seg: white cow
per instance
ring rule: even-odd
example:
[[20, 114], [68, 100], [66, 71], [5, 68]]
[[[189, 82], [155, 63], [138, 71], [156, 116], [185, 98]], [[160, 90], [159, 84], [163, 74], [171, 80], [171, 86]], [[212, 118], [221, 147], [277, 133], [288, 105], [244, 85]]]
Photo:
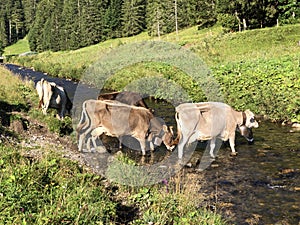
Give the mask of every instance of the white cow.
[[189, 144], [197, 140], [210, 140], [210, 156], [214, 158], [215, 157], [213, 153], [217, 138], [226, 141], [229, 139], [230, 146], [233, 154], [236, 155], [235, 146], [235, 133], [238, 128], [243, 136], [246, 136], [245, 132], [252, 135], [251, 127], [257, 128], [258, 124], [254, 117], [254, 114], [249, 110], [242, 112], [235, 111], [232, 107], [224, 103], [216, 102], [204, 102], [202, 103], [185, 103], [176, 107], [176, 114], [175, 116], [177, 124], [178, 134], [177, 138], [178, 144], [178, 156], [180, 160], [183, 156], [183, 150], [186, 144]]
[[58, 117], [59, 119], [63, 119], [67, 112], [69, 115], [72, 108], [72, 103], [63, 87], [60, 86], [53, 82], [49, 82], [43, 78], [41, 80], [37, 82], [36, 87], [37, 92], [39, 96], [39, 108], [42, 108], [42, 111], [46, 116], [48, 108], [53, 108], [57, 109], [58, 113]]

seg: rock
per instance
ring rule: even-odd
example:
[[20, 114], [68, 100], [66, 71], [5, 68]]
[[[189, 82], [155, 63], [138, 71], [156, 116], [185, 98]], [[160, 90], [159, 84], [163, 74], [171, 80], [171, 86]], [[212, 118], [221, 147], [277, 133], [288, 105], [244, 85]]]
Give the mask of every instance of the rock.
[[294, 123], [290, 126], [293, 128], [300, 128], [300, 123]]
[[14, 131], [16, 133], [20, 134], [24, 132], [25, 128], [22, 122], [23, 121], [17, 120], [13, 120], [10, 125], [10, 129]]

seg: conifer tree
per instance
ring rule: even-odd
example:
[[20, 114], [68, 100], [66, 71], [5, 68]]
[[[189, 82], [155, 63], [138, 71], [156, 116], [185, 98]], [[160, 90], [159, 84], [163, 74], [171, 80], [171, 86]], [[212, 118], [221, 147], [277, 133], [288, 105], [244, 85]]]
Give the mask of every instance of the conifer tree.
[[26, 32], [27, 34], [32, 26], [33, 22], [34, 21], [37, 8], [38, 4], [40, 0], [22, 0], [22, 3], [24, 12], [24, 16], [25, 22], [24, 20]]
[[63, 6], [62, 17], [60, 21], [61, 32], [60, 41], [61, 49], [64, 50], [77, 49], [80, 45], [80, 41], [78, 33], [80, 32], [79, 22], [81, 14], [81, 1], [79, 0], [67, 0], [69, 1], [65, 1]]
[[135, 35], [139, 33], [145, 29], [145, 19], [146, 5], [146, 1], [144, 0], [124, 0], [122, 7], [122, 18], [123, 36], [130, 36]]
[[82, 45], [85, 46], [91, 45], [107, 39], [106, 35], [105, 34], [105, 13], [109, 5], [107, 0], [87, 0], [88, 4], [85, 4], [84, 7], [82, 17], [82, 26], [81, 33], [84, 37]]
[[109, 5], [105, 13], [104, 20], [105, 28], [104, 33], [107, 38], [111, 38], [120, 37], [122, 36], [122, 26], [121, 22], [122, 12], [122, 8], [123, 0], [111, 0]]
[[1, 15], [0, 13], [0, 38], [1, 46], [4, 47], [8, 46], [9, 42], [8, 41], [7, 35], [6, 22], [7, 20], [5, 15]]
[[173, 1], [165, 0], [148, 0], [147, 9], [147, 30], [149, 35], [152, 36], [158, 36], [158, 37], [163, 34], [169, 33], [173, 31], [175, 31], [175, 14], [174, 3]]

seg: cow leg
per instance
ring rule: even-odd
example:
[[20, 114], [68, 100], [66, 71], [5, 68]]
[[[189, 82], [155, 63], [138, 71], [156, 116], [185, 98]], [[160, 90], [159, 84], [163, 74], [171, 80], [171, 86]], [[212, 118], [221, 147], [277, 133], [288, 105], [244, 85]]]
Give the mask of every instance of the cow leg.
[[236, 156], [237, 154], [237, 152], [235, 150], [235, 135], [234, 135], [230, 137], [229, 136], [229, 141], [230, 147], [232, 152], [231, 153], [232, 156]]
[[80, 134], [78, 140], [78, 149], [80, 153], [82, 150], [83, 145], [83, 141], [86, 135], [83, 133], [84, 134]]
[[146, 154], [146, 144], [145, 139], [139, 139], [140, 144], [142, 152], [142, 155], [145, 156]]
[[216, 140], [216, 137], [215, 137], [211, 139], [210, 142], [210, 154], [211, 158], [215, 158], [214, 152]]
[[178, 158], [181, 159], [182, 159], [183, 155], [183, 150], [187, 142], [188, 141], [186, 137], [182, 135], [181, 139], [179, 140], [178, 147]]
[[42, 107], [42, 111], [45, 116], [47, 114], [47, 110], [48, 106], [47, 104], [43, 104]]
[[119, 138], [119, 149], [122, 149], [122, 141], [123, 139], [121, 135]]
[[153, 142], [151, 140], [150, 143], [149, 142], [151, 152], [153, 152], [155, 148]]
[[66, 110], [66, 106], [67, 102], [66, 99], [62, 99], [61, 106], [59, 114], [61, 119], [63, 119], [65, 115]]
[[52, 96], [53, 93], [49, 91], [43, 90], [44, 91], [43, 102], [42, 110], [44, 115], [48, 114], [47, 113], [47, 111], [49, 107]]
[[64, 116], [64, 110], [62, 107], [59, 111], [58, 109], [58, 115], [57, 113], [58, 117], [57, 115], [58, 119], [63, 120]]

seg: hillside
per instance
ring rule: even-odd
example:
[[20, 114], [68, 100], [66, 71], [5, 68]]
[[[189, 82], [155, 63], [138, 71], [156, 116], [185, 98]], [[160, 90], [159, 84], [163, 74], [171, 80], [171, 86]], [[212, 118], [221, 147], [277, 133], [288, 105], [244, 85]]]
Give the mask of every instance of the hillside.
[[[154, 39], [143, 33], [133, 37], [112, 39], [101, 43], [73, 51], [45, 52], [29, 57], [13, 57], [9, 61], [28, 67], [32, 67], [36, 70], [45, 72], [53, 76], [63, 77], [76, 80], [80, 80], [87, 69], [98, 61], [103, 61], [104, 57], [114, 50], [124, 48], [130, 44], [145, 41], [160, 41], [177, 45], [194, 53], [209, 66], [215, 78], [221, 85], [225, 101], [239, 109], [251, 108], [255, 113], [266, 116], [274, 121], [300, 121], [299, 109], [300, 105], [299, 95], [297, 90], [300, 86], [299, 69], [300, 48], [299, 44], [300, 36], [300, 24], [260, 29], [236, 33], [224, 33], [220, 26], [208, 29], [200, 30], [194, 27], [180, 31], [177, 37], [176, 32], [163, 36], [159, 39]], [[193, 101], [203, 101], [207, 100], [199, 90], [199, 81], [190, 79], [180, 68], [175, 68], [170, 65], [155, 63], [148, 66], [132, 65], [117, 72], [107, 84], [106, 89], [121, 90], [134, 80], [140, 80], [144, 77], [155, 76], [162, 76], [168, 80], [172, 80], [188, 91]], [[151, 94], [158, 98], [172, 95], [171, 88], [166, 91], [163, 87], [162, 90], [157, 89], [155, 93]], [[93, 79], [101, 79], [97, 73]]]
[[[140, 34], [132, 37], [111, 39], [98, 44], [72, 51], [48, 52], [40, 53], [37, 57], [28, 59], [17, 59], [21, 64], [34, 66], [35, 62], [40, 61], [46, 64], [55, 65], [62, 68], [67, 64], [69, 68], [78, 69], [85, 68], [98, 59], [103, 54], [116, 47], [130, 43], [150, 40], [171, 42], [189, 49], [194, 52], [206, 62], [210, 66], [220, 63], [235, 62], [246, 60], [252, 61], [259, 58], [267, 59], [289, 55], [299, 52], [299, 47], [298, 43], [300, 39], [300, 24], [286, 26], [260, 29], [234, 33], [224, 33], [221, 27], [216, 27], [198, 30], [196, 26], [180, 31], [177, 38], [176, 32], [162, 36], [160, 39], [150, 37], [145, 33]], [[20, 53], [19, 46], [23, 43], [24, 49], [29, 50], [27, 40], [25, 39], [12, 46], [5, 48], [5, 55]], [[61, 71], [58, 69], [60, 76], [69, 76], [66, 71]], [[46, 66], [40, 66], [47, 72], [52, 72], [46, 70]]]

